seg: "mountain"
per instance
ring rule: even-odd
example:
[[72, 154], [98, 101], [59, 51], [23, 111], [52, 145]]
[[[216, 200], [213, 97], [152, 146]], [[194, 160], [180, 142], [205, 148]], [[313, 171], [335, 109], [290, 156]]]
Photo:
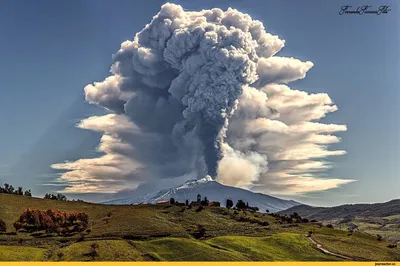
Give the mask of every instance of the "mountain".
[[349, 204], [332, 207], [314, 207], [306, 205], [301, 205], [295, 206], [285, 210], [281, 211], [280, 214], [286, 214], [290, 215], [296, 212], [301, 216], [306, 218], [319, 220], [323, 221], [324, 220], [361, 217], [365, 218], [372, 217], [385, 217], [395, 215], [400, 215], [400, 199], [396, 199], [388, 202], [383, 203], [365, 204]]
[[256, 193], [243, 189], [224, 185], [217, 182], [210, 177], [207, 177], [199, 180], [192, 180], [188, 181], [182, 185], [174, 188], [162, 190], [154, 193], [149, 193], [144, 196], [138, 197], [130, 197], [122, 199], [103, 202], [105, 204], [126, 204], [141, 203], [145, 202], [150, 203], [154, 203], [172, 198], [180, 202], [185, 202], [186, 200], [195, 201], [198, 194], [204, 197], [211, 201], [219, 201], [224, 206], [227, 199], [232, 199], [235, 204], [240, 199], [249, 203], [250, 206], [256, 206], [262, 211], [268, 210], [271, 212], [276, 212], [290, 208], [302, 204], [292, 200], [285, 200], [260, 193]]

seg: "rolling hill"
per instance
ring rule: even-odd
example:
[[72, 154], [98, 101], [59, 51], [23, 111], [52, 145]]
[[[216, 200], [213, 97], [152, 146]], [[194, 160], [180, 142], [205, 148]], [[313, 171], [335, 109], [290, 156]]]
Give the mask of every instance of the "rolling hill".
[[286, 210], [278, 212], [283, 215], [289, 215], [296, 212], [301, 216], [310, 219], [315, 219], [326, 223], [330, 223], [341, 229], [348, 230], [357, 230], [375, 236], [379, 234], [385, 238], [392, 241], [400, 241], [400, 199], [396, 199], [385, 203], [363, 204], [350, 204], [331, 207], [314, 207], [306, 205], [300, 205], [292, 207]]
[[[360, 233], [348, 234], [344, 231], [332, 229], [317, 223], [284, 223], [274, 215], [258, 212], [229, 210], [221, 207], [206, 207], [202, 209], [168, 205], [108, 205], [79, 202], [48, 200], [14, 195], [0, 194], [0, 218], [6, 222], [7, 234], [0, 234], [0, 260], [31, 261], [230, 261], [337, 261], [342, 259], [322, 252], [306, 236], [311, 230], [313, 239], [323, 246], [337, 253], [362, 261], [400, 261], [400, 248], [387, 248], [390, 242], [377, 240], [373, 237]], [[45, 210], [56, 209], [63, 211], [83, 211], [89, 215], [89, 232], [70, 236], [47, 236], [43, 234], [24, 233], [20, 232], [16, 234], [12, 224], [26, 208]], [[200, 224], [206, 231], [204, 238], [198, 239], [194, 236]], [[92, 251], [94, 243], [96, 247], [96, 255]]]

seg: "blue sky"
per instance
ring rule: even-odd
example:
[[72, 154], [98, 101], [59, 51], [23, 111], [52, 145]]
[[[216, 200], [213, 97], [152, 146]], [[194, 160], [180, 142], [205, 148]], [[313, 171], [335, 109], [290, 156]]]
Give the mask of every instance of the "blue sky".
[[[56, 172], [49, 168], [51, 164], [69, 160], [95, 156], [94, 150], [101, 136], [97, 133], [75, 128], [75, 124], [82, 118], [106, 112], [84, 102], [83, 87], [89, 83], [102, 80], [107, 76], [111, 62], [111, 55], [119, 49], [121, 42], [132, 38], [159, 10], [164, 1], [146, 1], [146, 6], [140, 5], [138, 1], [39, 1], [1, 1], [0, 6], [0, 47], [2, 58], [0, 69], [0, 181], [32, 188], [35, 195], [41, 195], [55, 188], [42, 185], [56, 179]], [[293, 56], [303, 61], [311, 61], [315, 64], [304, 80], [293, 82], [290, 86], [309, 92], [327, 92], [340, 110], [325, 117], [324, 122], [348, 125], [348, 131], [337, 134], [343, 140], [333, 148], [347, 150], [347, 155], [329, 159], [336, 165], [328, 175], [359, 181], [326, 191], [311, 193], [293, 198], [307, 203], [319, 205], [334, 205], [347, 203], [384, 201], [400, 197], [399, 81], [400, 29], [399, 5], [394, 1], [383, 1], [392, 9], [387, 15], [338, 15], [340, 7], [349, 3], [345, 1], [326, 2], [316, 1], [253, 1], [172, 1], [189, 10], [196, 10], [217, 7], [224, 9], [231, 6], [263, 22], [268, 31], [287, 41], [279, 56]], [[376, 8], [377, 1], [352, 1], [353, 7], [369, 4]]]

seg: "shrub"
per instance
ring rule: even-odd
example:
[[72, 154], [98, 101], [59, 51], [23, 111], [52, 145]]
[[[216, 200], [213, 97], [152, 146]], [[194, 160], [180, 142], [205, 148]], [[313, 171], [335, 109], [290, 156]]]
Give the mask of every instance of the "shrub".
[[81, 242], [84, 241], [85, 237], [84, 234], [80, 234], [79, 239], [78, 237], [77, 242]]
[[87, 229], [86, 232], [88, 234], [92, 233], [91, 232], [91, 229]]
[[28, 209], [23, 212], [19, 218], [14, 224], [14, 227], [18, 232], [21, 228], [29, 232], [44, 230], [48, 233], [56, 232], [58, 234], [64, 234], [76, 232], [82, 232], [87, 228], [88, 224], [88, 214], [81, 212], [64, 212], [57, 210], [50, 209], [46, 211]]
[[202, 225], [198, 225], [197, 227], [197, 231], [192, 235], [197, 239], [200, 239], [205, 237], [206, 233], [206, 228]]
[[397, 248], [397, 244], [395, 243], [391, 244], [390, 244], [386, 247], [391, 248]]
[[57, 255], [59, 259], [60, 261], [64, 255], [64, 253], [62, 252], [58, 252]]
[[94, 257], [98, 256], [98, 252], [97, 251], [98, 247], [99, 247], [97, 243], [94, 243], [90, 245], [90, 252], [87, 254], [90, 256], [94, 258]]
[[174, 198], [170, 198], [170, 201], [169, 201], [171, 205], [174, 205], [175, 203], [175, 199]]
[[202, 210], [205, 208], [201, 205], [197, 207], [195, 211], [198, 212], [202, 211]]
[[262, 221], [264, 222], [259, 223], [260, 225], [265, 226], [269, 226], [269, 223], [266, 221]]
[[236, 208], [239, 209], [239, 210], [247, 208], [246, 207], [246, 203], [242, 200], [238, 200], [236, 204]]
[[6, 225], [4, 221], [0, 219], [0, 233], [5, 233], [7, 229]]
[[333, 228], [333, 225], [331, 224], [327, 224], [326, 227], [329, 228]]
[[380, 241], [384, 238], [382, 236], [378, 234], [377, 236], [377, 240]]

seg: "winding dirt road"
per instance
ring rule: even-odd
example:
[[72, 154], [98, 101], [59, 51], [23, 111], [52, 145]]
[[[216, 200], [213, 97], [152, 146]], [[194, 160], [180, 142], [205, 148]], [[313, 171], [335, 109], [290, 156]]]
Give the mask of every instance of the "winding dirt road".
[[317, 249], [326, 254], [330, 255], [344, 259], [351, 260], [357, 260], [356, 258], [350, 257], [343, 255], [332, 252], [326, 249], [320, 244], [316, 242], [316, 241], [311, 238], [311, 236], [307, 236], [308, 240], [312, 243], [316, 245]]

